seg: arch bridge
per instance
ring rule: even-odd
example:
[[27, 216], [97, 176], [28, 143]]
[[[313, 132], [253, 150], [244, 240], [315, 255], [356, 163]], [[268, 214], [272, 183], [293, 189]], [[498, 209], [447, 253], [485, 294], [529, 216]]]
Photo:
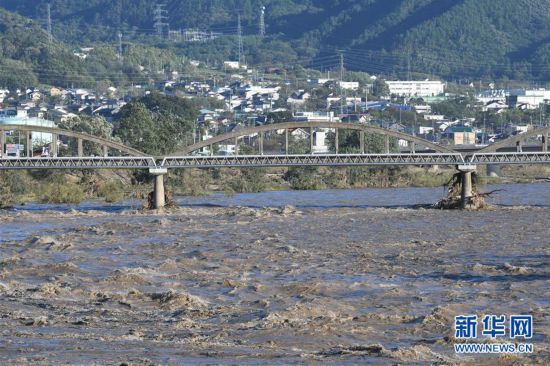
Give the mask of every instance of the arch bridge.
[[[150, 156], [119, 142], [78, 132], [48, 127], [25, 125], [0, 125], [0, 170], [13, 169], [104, 169], [108, 168], [135, 169], [148, 169], [151, 174], [155, 175], [155, 208], [161, 208], [165, 205], [164, 184], [163, 177], [170, 168], [252, 167], [295, 166], [321, 166], [430, 165], [454, 165], [463, 175], [463, 190], [462, 194], [463, 208], [468, 208], [471, 196], [471, 174], [479, 164], [550, 163], [550, 155], [548, 151], [548, 142], [550, 127], [531, 131], [499, 142], [466, 157], [448, 147], [435, 144], [419, 137], [370, 125], [314, 121], [310, 122], [288, 122], [245, 128], [225, 134], [188, 146], [178, 153], [164, 158]], [[24, 132], [26, 153], [25, 157], [10, 157], [5, 154], [6, 131], [15, 131]], [[314, 154], [314, 133], [319, 129], [334, 131], [334, 153]], [[34, 157], [33, 148], [33, 132], [51, 134], [52, 155]], [[302, 131], [309, 142], [309, 154], [292, 154], [290, 150], [290, 131]], [[348, 130], [356, 134], [358, 145], [353, 153], [340, 153], [340, 130]], [[59, 135], [76, 140], [76, 153], [72, 156], [59, 157], [58, 144]], [[279, 139], [284, 134], [284, 150], [276, 154], [265, 155], [264, 143]], [[233, 141], [236, 149], [232, 155], [214, 155], [214, 145], [228, 140]], [[383, 136], [383, 153], [368, 153], [368, 135]], [[523, 141], [542, 136], [541, 152], [523, 152]], [[239, 139], [255, 139], [258, 151], [253, 153], [240, 154]], [[92, 143], [102, 147], [100, 156], [85, 156], [84, 142]], [[391, 152], [392, 139], [394, 144], [396, 139], [407, 141], [409, 152]], [[515, 152], [501, 152], [507, 147], [515, 144], [516, 148]], [[205, 147], [209, 147], [207, 156], [195, 154]], [[109, 155], [109, 151], [118, 151], [120, 155]]]
[[[231, 132], [213, 137], [186, 147], [181, 151], [170, 156], [164, 158], [161, 165], [165, 168], [238, 166], [293, 166], [308, 165], [313, 166], [326, 165], [330, 166], [377, 165], [442, 165], [449, 164], [453, 165], [463, 163], [462, 155], [447, 147], [435, 144], [427, 140], [407, 134], [370, 125], [317, 121], [309, 122], [286, 122], [239, 129]], [[334, 131], [334, 153], [315, 153], [314, 135], [318, 129]], [[340, 153], [340, 130], [348, 130], [356, 134], [357, 145], [354, 153]], [[297, 131], [302, 133], [309, 144], [308, 153], [296, 154], [291, 153], [291, 133]], [[383, 137], [384, 144], [382, 152], [367, 155], [368, 141], [368, 135], [377, 135]], [[257, 141], [257, 150], [253, 153], [241, 154], [239, 144], [240, 140], [253, 138]], [[229, 155], [214, 155], [215, 145], [227, 141], [231, 142], [235, 147], [235, 151]], [[266, 154], [264, 148], [266, 141], [272, 142], [284, 136], [281, 148], [282, 152]], [[409, 153], [391, 152], [392, 139], [407, 141], [409, 148]]]
[[548, 142], [550, 138], [550, 126], [540, 128], [531, 130], [494, 143], [479, 150], [470, 155], [466, 155], [466, 160], [476, 164], [515, 164], [550, 163], [550, 156], [548, 148]]
[[[186, 147], [179, 152], [167, 157], [154, 157], [116, 141], [78, 132], [49, 127], [25, 125], [0, 125], [0, 169], [47, 169], [154, 168], [226, 167], [289, 166], [317, 166], [322, 165], [337, 166], [370, 165], [436, 165], [485, 164], [550, 163], [550, 156], [548, 152], [548, 140], [550, 136], [550, 127], [533, 130], [493, 144], [472, 153], [462, 154], [452, 149], [412, 135], [369, 125], [318, 121], [309, 122], [287, 122], [244, 128], [214, 137]], [[18, 131], [24, 134], [26, 157], [8, 157], [4, 149], [7, 131]], [[314, 133], [319, 129], [333, 131], [334, 151], [329, 153], [314, 154]], [[51, 156], [34, 158], [32, 148], [32, 138], [34, 132], [51, 134]], [[294, 154], [290, 151], [291, 143], [290, 138], [292, 131], [302, 130], [309, 142], [309, 153]], [[356, 134], [357, 145], [352, 153], [341, 153], [340, 146], [340, 130], [347, 130]], [[73, 156], [59, 156], [57, 141], [61, 135], [73, 140]], [[230, 140], [236, 148], [232, 155], [214, 155], [214, 145]], [[369, 149], [367, 136], [375, 135], [383, 137], [383, 147], [377, 146], [383, 152], [367, 153]], [[240, 154], [239, 141], [244, 139], [254, 139], [257, 151]], [[275, 153], [265, 154], [264, 142], [269, 143], [278, 139], [282, 147]], [[408, 142], [408, 152], [392, 152], [391, 148], [396, 139]], [[84, 142], [95, 144], [101, 147], [101, 153], [85, 156]], [[540, 151], [524, 151], [524, 141], [540, 140]], [[208, 147], [207, 156], [196, 153]], [[510, 151], [510, 146], [515, 147], [515, 151]]]
[[[156, 166], [155, 159], [138, 150], [127, 146], [120, 142], [80, 132], [51, 127], [31, 125], [3, 124], [0, 129], [0, 169], [79, 169], [120, 168], [144, 168]], [[17, 131], [23, 134], [23, 149], [25, 157], [20, 157], [18, 151], [15, 157], [8, 156], [6, 152], [6, 134], [10, 131]], [[45, 141], [51, 150], [46, 157], [41, 156], [41, 152], [35, 153], [33, 149], [33, 133], [38, 133], [51, 135], [51, 141]], [[59, 141], [62, 136], [71, 139], [76, 146], [76, 148], [71, 157], [71, 151], [63, 151], [70, 154], [65, 156], [60, 156]], [[85, 154], [85, 143], [89, 143], [100, 147], [100, 154]], [[111, 156], [110, 152], [117, 152]], [[19, 145], [15, 148], [19, 150]]]

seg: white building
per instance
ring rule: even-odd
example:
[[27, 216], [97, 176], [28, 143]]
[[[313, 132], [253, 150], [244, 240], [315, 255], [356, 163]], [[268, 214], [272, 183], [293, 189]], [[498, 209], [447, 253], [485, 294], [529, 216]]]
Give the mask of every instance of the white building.
[[511, 90], [509, 93], [509, 98], [512, 98], [516, 105], [527, 105], [533, 108], [527, 108], [529, 109], [538, 108], [542, 104], [550, 102], [550, 91], [543, 88], [538, 89], [524, 90]]
[[442, 121], [446, 120], [444, 115], [424, 115], [424, 119], [428, 121]]
[[498, 101], [505, 103], [506, 101], [506, 97], [510, 94], [505, 90], [485, 90], [476, 95], [476, 99], [480, 102], [482, 102], [486, 104], [491, 102]]
[[247, 84], [237, 88], [237, 92], [242, 95], [247, 99], [251, 98], [255, 95], [266, 95], [271, 97], [275, 101], [279, 99], [279, 94], [280, 86], [270, 87], [266, 87], [254, 85]]
[[335, 117], [334, 112], [330, 111], [332, 112], [297, 112], [294, 117], [294, 120], [301, 121], [313, 121], [334, 122], [338, 122], [341, 120], [337, 117]]
[[349, 82], [345, 81], [339, 81], [338, 84], [341, 89], [351, 90], [355, 90], [359, 89], [359, 82], [355, 82], [353, 81]]
[[224, 61], [224, 66], [226, 69], [237, 70], [241, 68], [241, 66], [239, 62], [237, 61]]
[[425, 81], [386, 81], [390, 91], [390, 94], [394, 94], [399, 96], [416, 97], [433, 96], [437, 96], [444, 93], [446, 84], [440, 81], [431, 81], [427, 80]]
[[313, 153], [320, 154], [325, 154], [329, 152], [328, 146], [326, 144], [326, 135], [328, 131], [328, 129], [323, 129], [321, 128], [313, 132]]
[[418, 130], [418, 134], [421, 135], [426, 135], [432, 133], [433, 133], [434, 129], [433, 127], [421, 126], [419, 126]]
[[332, 81], [334, 79], [326, 78], [318, 78], [316, 79], [309, 79], [308, 82], [312, 84], [323, 85], [327, 83]]
[[422, 114], [426, 114], [431, 113], [432, 110], [430, 105], [418, 105], [414, 106], [414, 110], [415, 109], [417, 113]]
[[219, 147], [218, 154], [221, 155], [235, 155], [236, 147], [236, 145], [234, 144], [220, 144]]

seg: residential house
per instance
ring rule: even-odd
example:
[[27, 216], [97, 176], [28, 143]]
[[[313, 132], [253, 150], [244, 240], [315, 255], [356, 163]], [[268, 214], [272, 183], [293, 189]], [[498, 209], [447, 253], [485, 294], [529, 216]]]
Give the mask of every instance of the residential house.
[[304, 105], [310, 97], [310, 93], [305, 91], [306, 90], [300, 90], [292, 93], [287, 100], [288, 105], [289, 104], [298, 105]]
[[61, 89], [56, 87], [53, 87], [49, 89], [48, 93], [51, 97], [62, 96], [62, 91]]
[[341, 117], [341, 122], [346, 123], [367, 123], [368, 121], [368, 117], [367, 115], [355, 114], [352, 114], [348, 115]]
[[472, 128], [468, 126], [460, 125], [451, 126], [446, 129], [442, 134], [442, 138], [448, 139], [452, 145], [470, 145], [476, 143], [476, 135]]
[[498, 100], [494, 100], [489, 102], [483, 107], [483, 111], [492, 111], [496, 113], [501, 113], [505, 111], [505, 110], [509, 108], [508, 104], [504, 101]]

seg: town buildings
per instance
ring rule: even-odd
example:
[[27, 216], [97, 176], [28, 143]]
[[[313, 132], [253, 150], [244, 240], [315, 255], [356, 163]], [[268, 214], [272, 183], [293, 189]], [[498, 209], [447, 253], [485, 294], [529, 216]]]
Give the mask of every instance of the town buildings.
[[426, 80], [424, 81], [386, 81], [389, 88], [390, 94], [399, 96], [412, 97], [437, 96], [445, 92], [445, 83], [438, 81], [432, 81]]

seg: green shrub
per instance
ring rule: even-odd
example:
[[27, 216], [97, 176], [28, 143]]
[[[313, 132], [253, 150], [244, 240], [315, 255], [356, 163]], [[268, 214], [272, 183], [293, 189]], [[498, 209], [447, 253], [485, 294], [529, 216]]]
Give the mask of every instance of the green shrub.
[[106, 202], [111, 203], [117, 202], [121, 201], [124, 197], [124, 191], [123, 187], [121, 183], [116, 181], [109, 181], [99, 187], [98, 192], [98, 196], [104, 198]]
[[77, 204], [83, 201], [86, 196], [84, 191], [82, 187], [76, 184], [72, 183], [65, 183], [63, 184], [52, 184], [46, 187], [40, 199], [41, 203], [64, 203]]
[[267, 184], [265, 180], [266, 173], [266, 169], [258, 168], [249, 168], [245, 169], [241, 169], [239, 174], [234, 175], [227, 183], [225, 189], [227, 191], [231, 191], [237, 193], [255, 193], [259, 192], [264, 191], [268, 188]]
[[321, 180], [319, 179], [318, 175], [318, 171], [316, 167], [293, 167], [288, 169], [285, 178], [289, 183], [292, 189], [297, 190], [312, 190], [321, 189], [325, 187]]
[[15, 196], [14, 194], [11, 190], [9, 186], [10, 185], [5, 184], [5, 177], [2, 176], [3, 172], [0, 172], [0, 209], [6, 207], [8, 207], [15, 202]]

